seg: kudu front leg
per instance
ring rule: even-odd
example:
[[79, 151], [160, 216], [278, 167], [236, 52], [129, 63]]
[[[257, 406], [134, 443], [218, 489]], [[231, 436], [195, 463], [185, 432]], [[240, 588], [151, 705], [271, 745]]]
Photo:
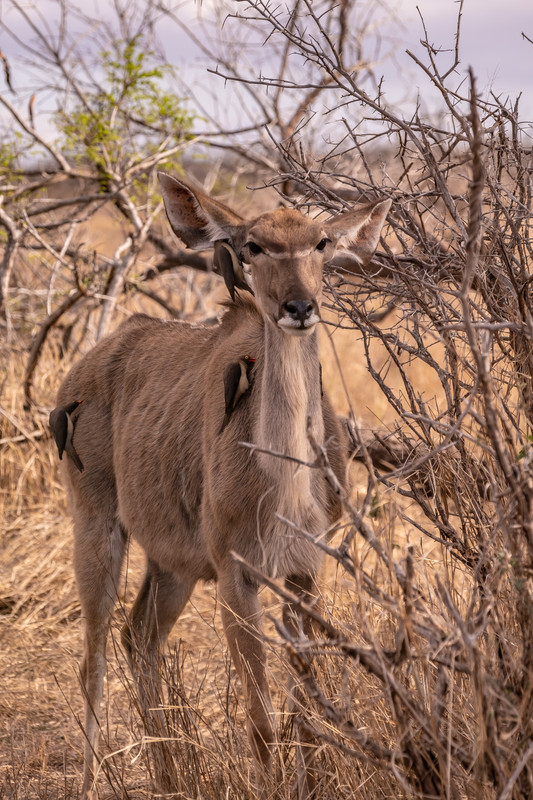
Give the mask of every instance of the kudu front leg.
[[219, 587], [221, 599], [221, 615], [232, 659], [241, 679], [246, 705], [248, 738], [256, 766], [256, 782], [260, 797], [268, 797], [267, 786], [272, 770], [272, 753], [275, 741], [274, 727], [272, 721], [273, 713], [266, 673], [266, 656], [261, 638], [262, 622], [262, 614], [258, 598], [258, 586], [247, 579], [240, 568], [235, 565], [219, 576]]
[[[306, 694], [297, 681], [290, 677], [288, 689], [290, 694], [289, 707], [294, 716], [297, 743], [298, 800], [311, 800], [316, 790], [317, 777], [314, 765], [316, 750], [316, 740], [312, 735], [298, 724], [299, 711], [305, 703]], [[296, 605], [286, 602], [283, 609], [283, 620], [286, 631], [294, 641], [303, 638], [314, 639], [314, 629], [311, 618], [299, 610]], [[316, 603], [316, 596], [314, 592], [314, 579], [310, 574], [289, 576], [285, 582], [286, 590], [297, 596], [299, 600], [311, 606]], [[308, 665], [311, 670], [311, 658]]]

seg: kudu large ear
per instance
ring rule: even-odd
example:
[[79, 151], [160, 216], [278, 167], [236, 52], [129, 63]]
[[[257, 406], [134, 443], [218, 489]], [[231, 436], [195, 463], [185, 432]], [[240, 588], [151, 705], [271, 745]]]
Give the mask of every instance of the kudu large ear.
[[331, 237], [336, 243], [336, 252], [329, 264], [332, 266], [341, 267], [354, 273], [362, 273], [364, 268], [370, 261], [378, 245], [380, 234], [392, 201], [387, 199], [379, 202], [361, 205], [351, 211], [343, 213], [327, 222], [325, 226]]
[[163, 172], [158, 173], [167, 216], [174, 232], [187, 246], [196, 250], [210, 248], [216, 240], [233, 240], [236, 231], [243, 224], [244, 220], [225, 205], [211, 198], [200, 190], [192, 188], [185, 183]]

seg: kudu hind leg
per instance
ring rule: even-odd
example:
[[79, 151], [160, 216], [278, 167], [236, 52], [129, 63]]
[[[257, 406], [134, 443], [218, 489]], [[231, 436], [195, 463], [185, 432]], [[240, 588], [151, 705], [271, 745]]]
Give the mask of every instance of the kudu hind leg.
[[261, 626], [262, 614], [257, 594], [258, 587], [245, 579], [240, 569], [235, 568], [219, 575], [222, 620], [232, 659], [240, 676], [243, 687], [246, 705], [248, 738], [257, 767], [257, 786], [261, 797], [269, 796], [266, 785], [272, 770], [272, 752], [275, 740], [274, 728], [272, 722], [272, 709], [266, 673], [266, 661], [264, 648], [261, 638]]
[[144, 580], [128, 619], [122, 629], [121, 638], [127, 654], [134, 677], [141, 691], [147, 693], [147, 698], [140, 697], [143, 710], [153, 705], [160, 697], [159, 654], [171, 630], [186, 604], [195, 585], [195, 581], [185, 577], [178, 577], [172, 573], [162, 570], [155, 562], [148, 560]]
[[163, 699], [159, 664], [161, 650], [172, 628], [187, 602], [196, 582], [186, 577], [179, 578], [172, 573], [162, 570], [149, 559], [144, 580], [129, 617], [122, 630], [122, 642], [127, 653], [135, 683], [142, 717], [147, 732], [154, 740], [150, 752], [157, 788], [163, 792], [175, 792], [179, 790], [174, 776], [172, 748], [167, 744], [168, 732], [162, 707]]
[[106, 669], [106, 643], [109, 625], [116, 598], [126, 544], [126, 535], [116, 520], [75, 514], [75, 531], [74, 564], [84, 626], [84, 654], [80, 669], [81, 681], [85, 699], [85, 738], [83, 783], [81, 794], [82, 800], [90, 796], [95, 773], [96, 753], [99, 730], [99, 715]]
[[[305, 693], [291, 677], [288, 688], [290, 695], [289, 706], [296, 722], [295, 729], [298, 743], [296, 752], [298, 776], [298, 800], [310, 800], [314, 795], [317, 783], [316, 772], [314, 765], [316, 749], [316, 742], [313, 736], [297, 723], [298, 711], [305, 704]], [[311, 618], [300, 610], [293, 604], [285, 602], [283, 610], [283, 620], [285, 628], [293, 640], [298, 640], [303, 636], [309, 639], [314, 639], [314, 630]], [[291, 576], [287, 578], [285, 584], [288, 591], [297, 596], [299, 600], [313, 606], [317, 600], [314, 594], [314, 578], [308, 574]], [[309, 669], [313, 668], [309, 661]]]

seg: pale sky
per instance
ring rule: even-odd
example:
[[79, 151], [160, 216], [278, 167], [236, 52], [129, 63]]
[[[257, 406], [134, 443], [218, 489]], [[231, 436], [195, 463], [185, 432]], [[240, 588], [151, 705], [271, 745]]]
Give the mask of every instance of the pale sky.
[[[477, 78], [478, 91], [488, 91], [490, 87], [496, 93], [515, 97], [522, 91], [522, 118], [533, 119], [533, 44], [524, 39], [523, 32], [533, 41], [533, 0], [507, 0], [500, 2], [493, 0], [464, 0], [461, 30], [461, 73], [471, 66]], [[403, 50], [410, 49], [422, 54], [422, 48], [418, 41], [424, 36], [417, 5], [424, 18], [428, 32], [429, 42], [435, 45], [453, 49], [458, 6], [457, 0], [400, 0], [399, 4], [401, 18], [406, 27]], [[413, 69], [414, 83], [423, 90], [426, 84], [421, 75]], [[452, 58], [452, 53], [441, 58]]]
[[[478, 91], [486, 92], [491, 88], [495, 93], [514, 98], [522, 91], [521, 120], [533, 120], [533, 44], [524, 39], [523, 32], [533, 41], [533, 0], [464, 0], [461, 32], [461, 62], [453, 81], [458, 84], [469, 66], [473, 67], [477, 80]], [[459, 3], [455, 0], [375, 0], [379, 6], [395, 10], [397, 20], [383, 25], [380, 31], [385, 40], [394, 40], [397, 44], [395, 59], [380, 64], [377, 71], [385, 77], [384, 90], [390, 102], [405, 98], [407, 85], [412, 101], [418, 96], [425, 108], [434, 110], [435, 102], [430, 82], [404, 53], [409, 48], [424, 60], [424, 51], [420, 44], [423, 33], [418, 7], [425, 20], [429, 42], [437, 48], [451, 51], [440, 54], [438, 58], [444, 69], [452, 63]], [[234, 108], [235, 96], [222, 80], [210, 74], [206, 69], [216, 67], [216, 61], [200, 54], [175, 25], [164, 24], [158, 32], [169, 62], [178, 66], [186, 82], [190, 76], [207, 103], [209, 94], [228, 107]], [[194, 26], [196, 16], [209, 17], [215, 0], [182, 0], [174, 5], [181, 17]], [[87, 14], [93, 12], [95, 21], [111, 16], [112, 0], [77, 0]], [[51, 0], [36, 0], [37, 7], [54, 31], [52, 22], [57, 4]], [[11, 65], [18, 96], [24, 97], [25, 66], [20, 64]], [[0, 46], [10, 61], [15, 58], [16, 46], [3, 34], [0, 38]], [[0, 0], [0, 15], [7, 20], [15, 20], [8, 0]], [[234, 2], [235, 10], [243, 10], [246, 4]], [[22, 37], [29, 36], [20, 25], [19, 32]], [[52, 108], [53, 98], [48, 99], [48, 108]], [[234, 113], [236, 118], [240, 109], [236, 107]], [[367, 0], [359, 0], [362, 8]], [[385, 18], [387, 14], [382, 9], [381, 16]]]
[[[460, 41], [460, 64], [450, 84], [458, 85], [471, 65], [476, 76], [478, 92], [485, 94], [491, 90], [504, 99], [510, 96], [513, 100], [522, 92], [520, 104], [522, 121], [533, 119], [533, 44], [523, 37], [522, 32], [533, 41], [533, 0], [464, 0]], [[413, 100], [417, 96], [428, 109], [433, 110], [435, 106], [435, 96], [430, 82], [404, 52], [409, 49], [423, 61], [428, 60], [420, 43], [424, 33], [420, 14], [424, 19], [430, 44], [442, 51], [437, 60], [443, 72], [453, 63], [459, 0], [376, 0], [377, 4], [393, 10], [396, 18], [381, 29], [383, 37], [397, 42], [396, 57], [381, 64], [376, 71], [385, 76], [384, 90], [391, 101], [405, 98], [406, 88]], [[231, 90], [226, 88], [223, 82], [208, 73], [204, 57], [199, 57], [187, 45], [182, 53], [176, 43], [166, 41], [162, 33], [166, 51], [187, 74], [193, 68], [196, 82], [213, 91], [214, 86], [218, 99], [226, 95], [230, 104]], [[194, 0], [188, 0], [181, 7], [191, 23], [198, 13], [205, 18], [209, 16], [211, 1], [205, 0], [200, 4]], [[234, 3], [235, 7], [243, 8], [241, 3]]]

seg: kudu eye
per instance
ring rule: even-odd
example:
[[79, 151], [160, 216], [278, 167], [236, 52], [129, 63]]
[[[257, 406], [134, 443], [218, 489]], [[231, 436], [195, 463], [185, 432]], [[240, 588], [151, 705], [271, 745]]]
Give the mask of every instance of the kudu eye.
[[327, 245], [331, 240], [326, 237], [325, 237], [317, 244], [316, 249], [317, 251], [321, 252], [325, 249]]
[[246, 243], [245, 247], [247, 247], [251, 256], [256, 256], [262, 253], [263, 253], [263, 249], [253, 241], [250, 241]]

